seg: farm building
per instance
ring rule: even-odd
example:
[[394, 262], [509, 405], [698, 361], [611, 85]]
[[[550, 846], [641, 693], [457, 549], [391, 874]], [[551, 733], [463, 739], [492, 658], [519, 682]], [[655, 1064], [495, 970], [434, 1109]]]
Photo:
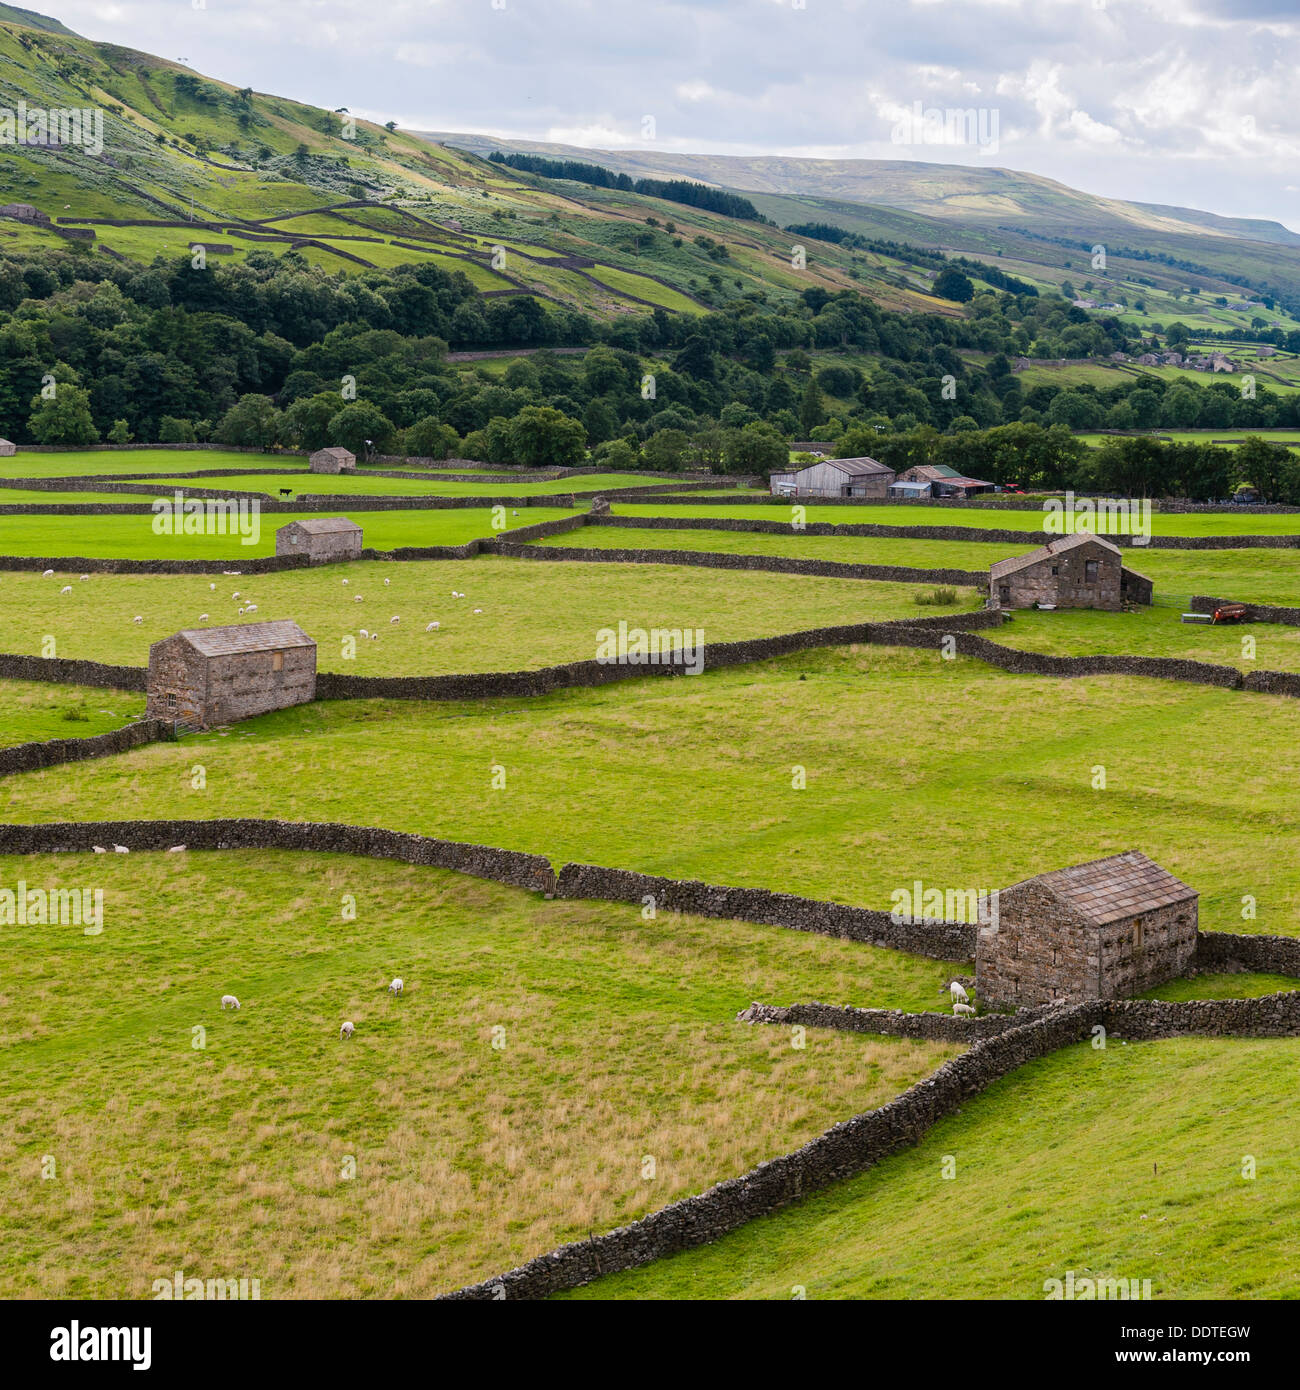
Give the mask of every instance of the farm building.
[[771, 474], [770, 489], [773, 495], [784, 496], [836, 498], [851, 497], [885, 497], [895, 476], [893, 470], [871, 458], [860, 457], [848, 459], [823, 459], [802, 468]]
[[340, 447], [327, 447], [311, 453], [309, 457], [310, 472], [335, 474], [354, 469], [356, 465], [356, 456], [350, 451]]
[[1186, 972], [1196, 952], [1198, 927], [1198, 893], [1137, 851], [1133, 851], [1044, 874], [999, 891], [994, 920], [979, 927], [976, 951], [976, 987], [983, 1006], [998, 1008], [1129, 997], [1154, 988]]
[[7, 439], [0, 439], [0, 456], [4, 457], [13, 456], [17, 453], [16, 445]]
[[927, 481], [904, 481], [896, 479], [888, 488], [888, 495], [891, 499], [904, 500], [918, 500], [930, 498], [932, 484]]
[[310, 701], [316, 696], [316, 644], [294, 621], [281, 620], [203, 629], [184, 630], [150, 646], [146, 717], [168, 719], [192, 728], [208, 728]]
[[1027, 608], [1039, 604], [1062, 608], [1092, 608], [1119, 611], [1125, 603], [1151, 604], [1153, 596], [1153, 581], [1122, 564], [1122, 552], [1111, 542], [1088, 533], [1051, 539], [1046, 545], [1023, 556], [999, 561], [990, 566], [990, 605], [999, 608]]
[[362, 551], [362, 527], [347, 518], [311, 518], [290, 523], [276, 531], [276, 555], [307, 555], [314, 565], [359, 559]]
[[930, 484], [930, 495], [935, 498], [948, 497], [962, 498], [994, 490], [994, 484], [964, 476], [951, 467], [944, 465], [921, 465], [909, 469], [897, 477], [899, 482], [918, 482]]

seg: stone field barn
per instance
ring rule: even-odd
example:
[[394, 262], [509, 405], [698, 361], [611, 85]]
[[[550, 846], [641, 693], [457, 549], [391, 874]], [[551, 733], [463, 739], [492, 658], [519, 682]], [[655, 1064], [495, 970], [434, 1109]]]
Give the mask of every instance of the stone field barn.
[[770, 480], [770, 491], [775, 495], [783, 496], [836, 498], [843, 497], [886, 497], [896, 474], [887, 466], [867, 456], [848, 459], [826, 459], [799, 469], [772, 473]]
[[276, 533], [276, 555], [307, 555], [313, 564], [320, 564], [359, 559], [363, 546], [362, 527], [346, 518], [311, 518], [306, 520], [296, 521], [278, 529]]
[[1121, 549], [1101, 537], [1081, 534], [1051, 539], [1047, 544], [1026, 555], [996, 562], [990, 569], [990, 603], [999, 608], [1028, 608], [1039, 602], [1060, 608], [1079, 607], [1118, 611], [1127, 603], [1151, 604], [1153, 595], [1153, 581], [1123, 565]]
[[976, 955], [976, 986], [982, 1006], [996, 1008], [1032, 1006], [1053, 1002], [1132, 997], [1186, 973], [1196, 952], [1198, 927], [1198, 893], [1137, 851], [1130, 852], [1037, 876], [999, 892], [995, 922], [979, 927]]
[[316, 643], [289, 619], [182, 631], [151, 645], [148, 671], [146, 717], [167, 719], [197, 730], [228, 723], [313, 700], [316, 686]]
[[351, 451], [338, 447], [326, 447], [311, 453], [309, 457], [310, 472], [336, 474], [355, 469], [356, 457]]

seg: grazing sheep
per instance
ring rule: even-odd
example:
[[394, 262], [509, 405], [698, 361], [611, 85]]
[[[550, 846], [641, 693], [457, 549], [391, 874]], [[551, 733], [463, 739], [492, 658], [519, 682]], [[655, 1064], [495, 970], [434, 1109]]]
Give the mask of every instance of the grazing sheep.
[[346, 578], [342, 578], [341, 583], [344, 585], [348, 585], [350, 581]]
[[216, 587], [215, 583], [213, 581], [209, 586], [210, 591], [215, 591]]
[[79, 577], [79, 581], [86, 581], [90, 578], [88, 574], [81, 574]]
[[238, 600], [240, 597], [240, 591], [235, 591], [232, 595], [232, 600]]
[[425, 631], [427, 632], [437, 630], [441, 627], [438, 621], [433, 621], [426, 625]]
[[476, 614], [480, 614], [484, 611], [480, 608], [477, 608], [472, 611]]
[[361, 628], [359, 632], [360, 637], [365, 638], [369, 638], [369, 633], [367, 629]]
[[61, 594], [67, 594], [72, 592], [71, 585], [68, 585], [63, 587], [60, 591]]
[[133, 622], [137, 625], [143, 624], [143, 617], [139, 615], [134, 617]]
[[346, 1021], [342, 1025], [340, 1031], [340, 1040], [351, 1039], [355, 1030], [354, 1022]]
[[258, 604], [247, 604], [245, 611], [251, 613], [258, 611]]
[[209, 614], [205, 613], [199, 615], [199, 621], [204, 622], [209, 620]]
[[385, 578], [383, 582], [384, 582], [385, 586], [389, 586], [391, 582], [389, 578]]
[[51, 577], [54, 573], [54, 569], [48, 569], [43, 572], [43, 577]]
[[388, 992], [397, 995], [403, 993], [404, 983], [401, 977], [395, 977], [388, 988]]
[[954, 1014], [960, 1016], [975, 1014], [975, 1009], [968, 1004], [958, 1001], [953, 1004]]
[[237, 1012], [240, 1008], [240, 1004], [238, 1000], [235, 996], [227, 994], [222, 996], [221, 1003], [221, 1009], [231, 1008]]
[[363, 601], [363, 596], [359, 594], [354, 597], [354, 601], [359, 602]]
[[378, 632], [370, 633], [370, 640], [372, 641], [377, 640], [378, 636]]
[[955, 980], [952, 980], [947, 987], [953, 1002], [968, 1002], [969, 997], [967, 992], [961, 984]]
[[394, 616], [390, 618], [390, 625], [396, 625], [400, 623], [400, 616]]
[[246, 611], [244, 606], [241, 605], [238, 610], [238, 615], [243, 615]]
[[129, 853], [129, 848], [115, 843], [113, 847], [114, 852], [124, 854]]

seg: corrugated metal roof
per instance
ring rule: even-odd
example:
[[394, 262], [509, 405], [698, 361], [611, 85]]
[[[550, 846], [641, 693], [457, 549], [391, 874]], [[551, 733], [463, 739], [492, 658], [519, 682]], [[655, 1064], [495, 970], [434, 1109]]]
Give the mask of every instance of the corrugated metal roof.
[[1068, 868], [1052, 871], [1025, 881], [1046, 887], [1078, 911], [1094, 925], [1101, 925], [1198, 897], [1197, 892], [1139, 852], [1129, 851], [1117, 855]]
[[315, 646], [315, 642], [292, 620], [273, 620], [259, 623], [221, 626], [214, 628], [183, 630], [177, 634], [201, 654], [210, 656], [281, 649], [305, 646]]
[[329, 534], [354, 531], [360, 532], [362, 528], [356, 523], [346, 518], [308, 518], [279, 529], [286, 530], [295, 525], [309, 534]]
[[849, 476], [875, 476], [886, 473], [892, 475], [894, 471], [887, 466], [869, 457], [864, 456], [855, 458], [837, 459], [825, 459], [816, 464], [808, 465], [797, 471], [802, 472], [814, 467], [830, 466]]
[[1120, 549], [1105, 538], [1087, 534], [1078, 534], [1071, 536], [1054, 538], [1041, 547], [1022, 556], [1010, 558], [995, 562], [990, 569], [991, 577], [995, 580], [1046, 560], [1053, 556], [1072, 550], [1083, 544], [1094, 542], [1119, 555]]

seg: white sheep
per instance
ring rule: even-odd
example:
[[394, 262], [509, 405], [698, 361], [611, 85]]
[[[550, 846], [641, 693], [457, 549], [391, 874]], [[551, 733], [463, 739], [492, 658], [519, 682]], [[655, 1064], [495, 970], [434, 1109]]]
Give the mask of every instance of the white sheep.
[[477, 608], [472, 611], [476, 614], [480, 614], [484, 611], [480, 608]]
[[247, 604], [245, 611], [251, 613], [258, 611], [258, 604]]
[[388, 988], [388, 992], [397, 995], [403, 993], [404, 983], [401, 977], [397, 977], [393, 979]]
[[127, 847], [114, 843], [113, 848], [114, 852], [122, 854], [126, 854], [130, 852]]
[[83, 582], [89, 579], [89, 574], [81, 574], [78, 580]]
[[106, 848], [96, 845], [92, 845], [92, 851], [98, 854], [102, 854], [107, 852]]
[[169, 848], [168, 852], [171, 853], [184, 851], [187, 847], [186, 844], [178, 844], [180, 845], [175, 845]]
[[373, 641], [378, 639], [378, 632], [374, 632], [370, 634], [370, 640]]
[[199, 622], [205, 622], [209, 620], [209, 614], [205, 613], [199, 615]]
[[139, 615], [134, 617], [133, 622], [137, 625], [143, 624], [143, 617]]
[[355, 1030], [354, 1022], [346, 1021], [342, 1025], [340, 1031], [340, 1040], [351, 1039]]
[[359, 594], [354, 597], [354, 602], [359, 602], [363, 601], [363, 596]]
[[342, 578], [341, 583], [344, 585], [348, 585], [350, 581], [346, 578]]
[[240, 591], [234, 591], [232, 595], [232, 600], [238, 600], [240, 597]]
[[390, 625], [396, 625], [400, 623], [400, 616], [396, 615], [390, 618]]
[[383, 580], [385, 586], [390, 585], [391, 581], [388, 577]]
[[61, 594], [68, 594], [72, 592], [71, 585], [68, 585], [63, 587], [60, 591]]
[[365, 638], [369, 638], [369, 633], [367, 629], [361, 628], [359, 632], [360, 637]]
[[210, 582], [209, 587], [210, 591], [215, 591], [216, 587], [215, 582]]
[[964, 1003], [968, 1002], [969, 997], [967, 992], [961, 984], [957, 981], [953, 979], [948, 986], [951, 999], [955, 1002], [959, 1001]]
[[54, 569], [48, 569], [43, 572], [43, 577], [51, 577], [54, 573]]
[[954, 1014], [959, 1016], [975, 1014], [975, 1009], [968, 1004], [958, 1001], [953, 1004]]
[[238, 615], [243, 615], [246, 611], [244, 606], [241, 605], [238, 610]]
[[236, 1011], [240, 1010], [240, 1004], [237, 998], [232, 995], [228, 994], [222, 996], [221, 1003], [222, 1010], [230, 1008]]
[[433, 621], [426, 625], [425, 632], [439, 630], [441, 624], [437, 621]]

